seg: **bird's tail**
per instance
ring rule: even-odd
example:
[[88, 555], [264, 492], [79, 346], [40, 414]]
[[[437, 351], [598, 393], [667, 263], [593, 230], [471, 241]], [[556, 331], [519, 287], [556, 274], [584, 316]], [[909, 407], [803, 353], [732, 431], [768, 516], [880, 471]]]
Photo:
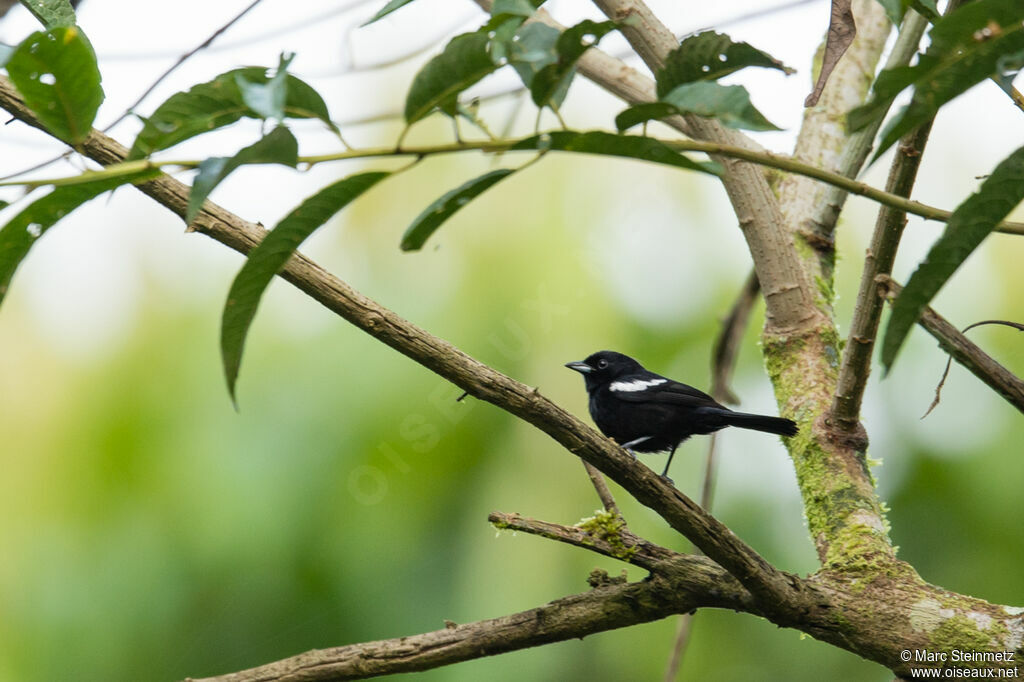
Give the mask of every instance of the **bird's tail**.
[[747, 413], [731, 412], [726, 417], [725, 421], [731, 426], [775, 434], [783, 436], [793, 436], [797, 434], [798, 430], [796, 423], [789, 419]]

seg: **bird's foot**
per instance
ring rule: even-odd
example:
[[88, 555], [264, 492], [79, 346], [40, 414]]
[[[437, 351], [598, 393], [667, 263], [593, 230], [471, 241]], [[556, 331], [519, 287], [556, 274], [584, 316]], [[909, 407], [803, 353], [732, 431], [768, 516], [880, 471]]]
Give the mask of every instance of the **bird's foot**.
[[673, 479], [663, 473], [659, 475], [660, 478], [667, 483], [672, 486], [675, 487], [675, 485]]
[[621, 447], [626, 450], [635, 461], [638, 457], [632, 448], [650, 440], [651, 436], [643, 436], [629, 441], [621, 445]]

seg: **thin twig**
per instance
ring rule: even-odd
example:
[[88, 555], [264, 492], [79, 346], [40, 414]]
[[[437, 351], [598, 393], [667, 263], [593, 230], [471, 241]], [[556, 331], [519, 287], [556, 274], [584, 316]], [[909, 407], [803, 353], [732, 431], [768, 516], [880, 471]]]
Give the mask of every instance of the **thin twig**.
[[[189, 51], [179, 56], [176, 62], [166, 70], [130, 105], [113, 121], [103, 128], [103, 132], [107, 132], [130, 115], [158, 86], [187, 60], [208, 46], [263, 0], [254, 0], [248, 6], [216, 30], [201, 43]], [[0, 182], [38, 170], [67, 157], [74, 153], [74, 150], [68, 150], [60, 155], [10, 174], [0, 177]]]
[[609, 512], [617, 515], [621, 515], [619, 509], [609, 488], [602, 474], [594, 467], [590, 463], [581, 460], [586, 471], [605, 509]]
[[[712, 360], [712, 382], [711, 395], [718, 401], [737, 405], [739, 401], [729, 387], [735, 368], [740, 346], [760, 290], [756, 272], [752, 269], [729, 313], [723, 321], [721, 329], [713, 347]], [[674, 643], [664, 677], [665, 682], [672, 682], [676, 678], [692, 633], [694, 614], [684, 614], [680, 618]], [[712, 433], [709, 438], [700, 501], [702, 507], [710, 512], [712, 506], [717, 460], [717, 433]]]
[[[938, 341], [940, 346], [960, 364], [966, 368], [1016, 408], [1020, 412], [1024, 413], [1024, 381], [997, 362], [930, 307], [926, 307], [917, 323]], [[879, 294], [892, 301], [902, 291], [902, 287], [886, 274], [878, 277]]]
[[722, 327], [713, 345], [712, 358], [712, 373], [711, 394], [716, 400], [730, 404], [738, 404], [739, 400], [729, 386], [742, 340], [748, 324], [750, 315], [757, 300], [760, 288], [755, 270], [751, 270], [735, 302], [722, 323]]
[[[662, 143], [678, 152], [702, 152], [711, 155], [738, 159], [816, 179], [845, 188], [849, 192], [868, 198], [878, 203], [928, 219], [945, 222], [951, 218], [951, 212], [923, 204], [851, 179], [837, 173], [819, 168], [784, 155], [713, 142], [661, 139]], [[434, 145], [395, 147], [391, 146], [357, 149], [318, 155], [302, 156], [297, 160], [308, 167], [322, 163], [344, 160], [404, 156], [424, 157], [434, 155], [472, 151], [499, 153], [507, 152], [528, 138], [464, 141]], [[153, 167], [196, 168], [202, 163], [202, 159], [180, 159], [176, 160], [147, 160], [113, 164], [103, 169], [76, 176], [35, 180], [0, 182], [0, 186], [36, 186], [77, 184], [135, 171], [140, 163], [146, 163]], [[1024, 223], [1003, 221], [993, 231], [1024, 236]], [[523, 149], [532, 153], [536, 150]]]
[[630, 532], [624, 525], [620, 525], [603, 534], [595, 533], [579, 526], [569, 526], [528, 518], [515, 513], [493, 512], [488, 517], [489, 522], [497, 528], [524, 532], [589, 550], [654, 571], [660, 563], [680, 558], [685, 555], [652, 543]]
[[104, 132], [108, 131], [130, 115], [161, 83], [190, 58], [211, 44], [220, 36], [258, 5], [263, 0], [253, 0], [249, 5], [217, 29], [198, 45], [182, 55], [153, 82], [133, 103], [128, 106], [122, 114], [104, 128]]
[[[949, 355], [944, 370], [939, 382], [936, 387], [934, 399], [926, 411], [921, 418], [922, 420], [928, 416], [940, 402], [941, 398], [941, 391], [948, 376], [953, 358]], [[1000, 325], [1007, 326], [1018, 329], [1020, 331], [1024, 331], [1024, 324], [1003, 320], [985, 320], [971, 324], [961, 330], [961, 334], [966, 334], [966, 332], [976, 327], [987, 325]]]

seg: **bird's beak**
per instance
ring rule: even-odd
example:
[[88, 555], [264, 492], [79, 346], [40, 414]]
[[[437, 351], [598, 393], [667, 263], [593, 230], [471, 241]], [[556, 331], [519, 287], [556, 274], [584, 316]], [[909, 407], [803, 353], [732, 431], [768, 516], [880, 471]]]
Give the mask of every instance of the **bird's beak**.
[[565, 366], [566, 367], [581, 373], [586, 374], [594, 371], [593, 367], [581, 361], [566, 363]]

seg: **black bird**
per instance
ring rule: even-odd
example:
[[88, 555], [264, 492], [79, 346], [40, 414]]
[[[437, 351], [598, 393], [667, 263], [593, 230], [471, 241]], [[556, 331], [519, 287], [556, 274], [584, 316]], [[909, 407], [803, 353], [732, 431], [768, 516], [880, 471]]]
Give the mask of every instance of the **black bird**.
[[591, 355], [584, 361], [566, 363], [567, 367], [583, 374], [589, 398], [589, 409], [592, 419], [603, 434], [611, 438], [631, 452], [671, 452], [661, 477], [666, 478], [676, 447], [692, 435], [710, 434], [728, 426], [733, 426], [791, 437], [797, 433], [797, 425], [790, 419], [736, 412], [720, 404], [710, 396], [694, 388], [646, 370], [636, 360], [615, 351], [600, 351]]

